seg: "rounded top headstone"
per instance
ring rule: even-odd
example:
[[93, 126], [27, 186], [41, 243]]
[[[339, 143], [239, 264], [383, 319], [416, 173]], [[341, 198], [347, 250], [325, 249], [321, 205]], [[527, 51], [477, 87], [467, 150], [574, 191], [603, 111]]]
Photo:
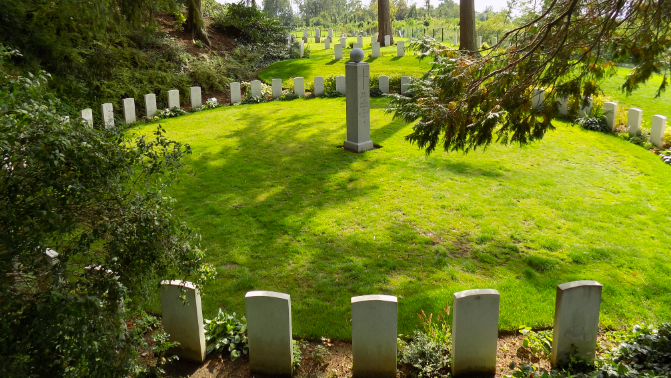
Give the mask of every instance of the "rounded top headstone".
[[355, 63], [360, 63], [364, 58], [364, 51], [360, 48], [355, 48], [351, 50], [350, 55], [350, 60]]

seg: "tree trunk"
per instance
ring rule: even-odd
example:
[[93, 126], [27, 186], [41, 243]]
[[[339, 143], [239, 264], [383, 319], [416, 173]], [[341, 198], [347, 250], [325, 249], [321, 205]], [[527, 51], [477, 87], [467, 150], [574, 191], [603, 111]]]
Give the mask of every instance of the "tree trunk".
[[461, 0], [460, 5], [460, 36], [461, 40], [460, 45], [460, 50], [464, 50], [474, 52], [478, 50], [476, 38], [475, 17], [475, 13], [474, 0]]
[[382, 47], [384, 45], [385, 39], [385, 35], [391, 35], [391, 40], [390, 42], [393, 46], [394, 42], [394, 38], [392, 26], [391, 22], [390, 5], [389, 0], [378, 0], [378, 41]]
[[192, 36], [193, 40], [199, 40], [209, 46], [211, 45], [205, 29], [202, 13], [201, 0], [189, 0], [187, 9], [188, 9], [186, 24], [186, 29]]

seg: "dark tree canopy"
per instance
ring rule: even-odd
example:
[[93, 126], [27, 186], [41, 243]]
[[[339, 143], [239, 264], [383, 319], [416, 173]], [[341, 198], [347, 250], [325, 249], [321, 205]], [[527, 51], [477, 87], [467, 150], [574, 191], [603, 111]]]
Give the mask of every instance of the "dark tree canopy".
[[[600, 92], [599, 82], [615, 69], [614, 59], [630, 58], [636, 66], [621, 87], [625, 91], [630, 93], [656, 73], [664, 76], [658, 94], [665, 90], [668, 82], [671, 40], [671, 2], [662, 0], [550, 0], [539, 10], [528, 15], [524, 23], [502, 36], [496, 45], [475, 55], [450, 49], [428, 38], [413, 44], [422, 51], [422, 57], [431, 57], [436, 64], [424, 79], [413, 84], [410, 88], [415, 95], [411, 98], [397, 96], [392, 102], [391, 110], [395, 115], [409, 121], [419, 120], [407, 139], [430, 153], [440, 144], [447, 151], [469, 151], [478, 147], [488, 147], [492, 142], [526, 144], [542, 138], [548, 130], [553, 130], [552, 120], [557, 114], [556, 102], [558, 97], [587, 98]], [[538, 109], [530, 109], [533, 88], [544, 88], [546, 92], [544, 105]]]

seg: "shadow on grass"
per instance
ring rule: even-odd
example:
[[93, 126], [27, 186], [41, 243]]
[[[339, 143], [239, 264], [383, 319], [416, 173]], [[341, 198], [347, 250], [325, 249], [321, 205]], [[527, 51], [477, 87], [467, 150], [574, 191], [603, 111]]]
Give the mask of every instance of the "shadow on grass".
[[325, 65], [333, 65], [341, 61], [341, 59], [334, 59], [329, 62], [325, 63]]

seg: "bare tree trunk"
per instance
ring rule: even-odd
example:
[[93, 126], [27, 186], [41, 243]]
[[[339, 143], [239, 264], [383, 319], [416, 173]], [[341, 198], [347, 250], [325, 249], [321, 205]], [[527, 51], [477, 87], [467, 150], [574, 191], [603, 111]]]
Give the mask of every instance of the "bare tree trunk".
[[394, 42], [394, 38], [392, 26], [391, 22], [390, 5], [389, 0], [378, 0], [378, 42], [380, 42], [381, 46], [384, 46], [385, 38], [386, 35], [391, 35], [391, 40], [390, 42], [393, 46]]
[[475, 17], [475, 13], [474, 0], [461, 0], [460, 5], [460, 36], [461, 40], [460, 45], [460, 50], [464, 50], [474, 52], [478, 50], [476, 38]]
[[193, 40], [199, 40], [206, 44], [207, 46], [211, 45], [205, 29], [202, 12], [201, 0], [190, 0], [188, 3], [188, 10], [186, 24], [186, 28], [187, 32], [191, 33]]

